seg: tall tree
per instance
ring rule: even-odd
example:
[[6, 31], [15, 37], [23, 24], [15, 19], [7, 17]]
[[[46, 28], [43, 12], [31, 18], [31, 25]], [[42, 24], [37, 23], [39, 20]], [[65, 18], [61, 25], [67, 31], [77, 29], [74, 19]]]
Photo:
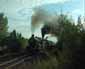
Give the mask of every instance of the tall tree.
[[5, 17], [3, 13], [0, 13], [0, 41], [7, 36], [7, 32], [8, 28], [7, 23], [8, 25], [8, 20], [6, 16]]

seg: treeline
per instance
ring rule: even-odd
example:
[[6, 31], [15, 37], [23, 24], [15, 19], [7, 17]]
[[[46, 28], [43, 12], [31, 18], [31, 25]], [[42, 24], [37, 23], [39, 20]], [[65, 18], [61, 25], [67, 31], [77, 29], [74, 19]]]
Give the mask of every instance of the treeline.
[[[41, 31], [42, 37], [41, 39], [38, 38], [36, 38], [40, 40], [39, 41], [35, 40], [35, 38], [33, 34], [31, 38], [32, 39], [26, 39], [21, 36], [21, 34], [17, 33], [16, 33], [15, 29], [13, 32], [9, 33], [7, 31], [8, 26], [7, 28], [8, 21], [7, 17], [5, 17], [1, 12], [0, 17], [0, 48], [2, 48], [2, 49], [7, 47], [9, 50], [10, 51], [12, 52], [21, 50], [27, 46], [30, 46], [28, 47], [27, 47], [29, 51], [27, 52], [33, 52], [34, 55], [36, 50], [37, 51], [39, 52], [42, 50], [40, 49], [39, 48], [40, 51], [37, 50], [38, 47], [35, 47], [37, 48], [35, 49], [34, 50], [35, 46], [41, 45], [44, 46], [50, 46], [46, 48], [46, 47], [43, 50], [43, 52], [49, 55], [50, 59], [50, 60], [47, 59], [46, 61], [39, 63], [39, 65], [35, 64], [38, 65], [34, 68], [37, 69], [41, 69], [39, 68], [46, 69], [82, 69], [80, 68], [85, 69], [85, 41], [85, 29], [81, 21], [81, 19], [82, 18], [78, 17], [78, 20], [76, 25], [73, 20], [68, 18], [69, 17], [63, 14], [59, 14], [57, 17], [55, 23], [54, 21], [50, 21], [53, 23], [46, 22], [46, 24], [42, 27]], [[57, 37], [55, 38], [58, 38], [58, 42], [54, 45], [56, 47], [51, 46], [51, 44], [47, 40], [44, 44], [44, 36], [49, 33]], [[28, 43], [29, 41], [29, 45]], [[31, 47], [32, 45], [33, 47]], [[46, 56], [45, 54], [44, 56]]]
[[0, 13], [0, 51], [5, 51], [3, 52], [12, 51], [10, 52], [15, 51], [20, 51], [21, 49], [26, 47], [27, 43], [27, 39], [23, 37], [21, 37], [23, 36], [15, 31], [17, 30], [13, 30], [13, 31], [9, 33], [8, 30], [8, 18], [6, 16], [5, 17], [3, 13]]
[[[54, 64], [53, 68], [54, 67], [53, 69], [82, 69], [80, 68], [84, 69], [85, 68], [84, 64], [85, 66], [85, 53], [84, 55], [85, 51], [85, 27], [83, 25], [85, 24], [81, 22], [81, 20], [82, 22], [81, 17], [78, 17], [77, 23], [75, 24], [73, 20], [68, 18], [68, 16], [63, 14], [59, 14], [61, 15], [57, 16], [56, 21], [55, 25], [54, 23], [53, 25], [54, 21], [50, 24], [49, 23], [45, 24], [43, 28], [42, 29], [42, 33], [43, 37], [44, 35], [49, 33], [54, 35], [58, 38], [58, 42], [56, 43], [56, 47], [59, 49], [55, 50], [57, 49], [53, 49], [52, 53], [51, 51], [52, 55], [54, 54], [55, 57], [56, 55], [56, 62], [58, 62], [56, 65], [58, 65], [56, 68], [55, 64]], [[46, 29], [46, 31], [43, 30]], [[52, 50], [51, 48], [50, 51]], [[49, 65], [50, 67], [50, 64]]]

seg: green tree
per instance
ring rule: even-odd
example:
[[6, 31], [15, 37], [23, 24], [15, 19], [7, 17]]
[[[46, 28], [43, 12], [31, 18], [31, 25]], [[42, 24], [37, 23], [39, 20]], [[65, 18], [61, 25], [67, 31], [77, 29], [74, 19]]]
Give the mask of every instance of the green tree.
[[[48, 25], [50, 28], [50, 30], [45, 30], [47, 31], [47, 32], [43, 34], [47, 34], [48, 31], [49, 33], [51, 29], [53, 32], [50, 33], [56, 35], [57, 38], [58, 36], [58, 42], [56, 46], [57, 46], [62, 48], [62, 52], [61, 50], [58, 55], [59, 55], [57, 58], [58, 62], [59, 66], [58, 64], [58, 69], [81, 69], [79, 68], [84, 67], [84, 63], [83, 62], [85, 61], [84, 57], [85, 57], [84, 55], [85, 49], [84, 45], [85, 46], [84, 40], [85, 42], [85, 30], [81, 28], [83, 28], [83, 27], [81, 23], [81, 19], [82, 18], [78, 17], [78, 22], [76, 26], [75, 24], [72, 20], [68, 18], [68, 16], [62, 14], [56, 17], [58, 18], [55, 20], [57, 20], [55, 24], [54, 24], [55, 26], [52, 25], [48, 23], [47, 27]], [[54, 23], [54, 21], [52, 22]], [[59, 24], [56, 24], [57, 23]]]
[[[10, 37], [9, 38], [10, 38], [10, 42], [9, 42], [10, 44], [12, 43], [13, 44], [15, 42], [15, 43], [18, 43], [20, 45], [17, 47], [22, 48], [22, 49], [25, 48], [27, 46], [28, 42], [27, 42], [27, 39], [24, 38], [22, 35], [16, 32], [16, 30], [13, 30], [13, 32], [10, 33]], [[12, 41], [12, 42], [11, 41]], [[11, 43], [10, 42], [11, 42]], [[13, 42], [13, 43], [12, 42]]]
[[5, 17], [3, 13], [0, 13], [0, 41], [7, 36], [8, 33], [7, 32], [8, 28], [7, 23], [8, 25], [8, 20], [6, 16]]
[[23, 49], [27, 47], [26, 46], [28, 45], [28, 40], [26, 38], [22, 37], [22, 35], [21, 34], [17, 34], [17, 39], [21, 45], [22, 50]]
[[61, 27], [59, 28], [62, 28], [62, 31], [59, 32], [62, 34], [59, 34], [59, 41], [61, 45], [62, 43], [61, 47], [62, 45], [62, 51], [59, 55], [59, 66], [60, 64], [59, 69], [79, 69], [83, 67], [84, 67], [84, 63], [83, 62], [85, 61], [84, 57], [85, 57], [83, 53], [85, 52], [85, 46], [84, 48], [85, 42], [84, 44], [85, 36], [84, 38], [85, 30], [83, 30], [83, 26], [82, 26], [80, 17], [78, 17], [78, 21], [77, 25], [73, 24], [72, 23], [70, 20], [65, 20], [67, 19], [62, 20]]

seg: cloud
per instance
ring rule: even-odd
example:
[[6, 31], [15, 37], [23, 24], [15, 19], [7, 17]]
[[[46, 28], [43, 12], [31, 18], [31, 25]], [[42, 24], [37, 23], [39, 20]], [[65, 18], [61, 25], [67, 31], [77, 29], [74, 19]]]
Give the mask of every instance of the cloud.
[[[71, 14], [75, 21], [75, 23], [77, 23], [78, 17], [79, 16], [81, 16], [81, 19], [83, 19], [85, 12], [84, 13], [84, 8], [76, 8], [78, 9], [74, 9], [71, 13]], [[82, 21], [83, 23], [83, 20]]]
[[33, 8], [39, 6], [43, 5], [44, 4], [57, 3], [64, 3], [69, 1], [71, 0], [0, 0], [0, 12], [4, 12], [7, 16], [15, 18], [20, 18], [20, 16], [23, 16], [23, 18], [26, 17], [31, 14]]
[[[72, 0], [0, 0], [0, 12], [4, 12], [7, 17], [8, 17], [9, 23], [9, 29], [11, 30], [16, 29], [19, 33], [19, 31], [24, 34], [24, 37], [26, 35], [27, 31], [24, 30], [29, 28], [30, 29], [29, 27], [30, 27], [30, 17], [32, 13], [32, 9], [35, 7], [42, 6], [40, 5], [46, 4], [57, 3], [55, 4], [62, 3], [60, 4], [65, 3], [70, 1]], [[23, 26], [24, 23], [28, 24], [29, 26], [26, 25], [27, 26]], [[27, 23], [27, 18], [29, 20]]]
[[84, 15], [84, 10], [78, 9], [76, 9], [72, 11], [72, 14], [80, 15]]
[[57, 3], [64, 3], [69, 1], [71, 0], [36, 0], [36, 6], [39, 5], [37, 6], [44, 4]]
[[21, 1], [21, 4], [25, 5], [23, 6], [28, 6], [28, 5], [32, 7], [39, 6], [43, 4], [44, 4], [57, 3], [64, 3], [69, 1], [73, 1], [71, 0], [16, 0], [19, 4]]

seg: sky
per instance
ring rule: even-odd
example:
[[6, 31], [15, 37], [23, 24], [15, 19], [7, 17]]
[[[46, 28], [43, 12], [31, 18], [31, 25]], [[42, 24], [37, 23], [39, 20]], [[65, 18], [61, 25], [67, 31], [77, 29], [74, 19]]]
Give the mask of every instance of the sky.
[[[6, 16], [8, 17], [8, 27], [9, 27], [8, 31], [10, 32], [15, 29], [17, 32], [21, 33], [24, 37], [29, 38], [31, 34], [31, 17], [33, 13], [33, 9], [39, 7], [45, 9], [51, 13], [59, 13], [61, 10], [62, 8], [63, 13], [69, 13], [67, 14], [72, 15], [72, 16], [76, 21], [76, 19], [79, 15], [84, 16], [85, 16], [85, 9], [84, 4], [85, 6], [85, 0], [0, 0], [0, 12], [3, 12], [5, 15]], [[37, 36], [40, 36], [40, 26], [39, 29], [38, 28], [36, 32], [35, 32]]]

